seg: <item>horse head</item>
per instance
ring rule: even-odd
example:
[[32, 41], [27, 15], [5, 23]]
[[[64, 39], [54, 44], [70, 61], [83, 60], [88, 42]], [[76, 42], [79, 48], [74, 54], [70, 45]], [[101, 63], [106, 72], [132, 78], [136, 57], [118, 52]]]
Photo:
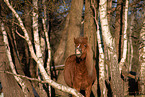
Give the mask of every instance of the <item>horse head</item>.
[[75, 39], [74, 37], [75, 49], [75, 55], [79, 58], [85, 58], [86, 56], [86, 50], [88, 46], [87, 41], [88, 43], [88, 38], [86, 37], [80, 37]]

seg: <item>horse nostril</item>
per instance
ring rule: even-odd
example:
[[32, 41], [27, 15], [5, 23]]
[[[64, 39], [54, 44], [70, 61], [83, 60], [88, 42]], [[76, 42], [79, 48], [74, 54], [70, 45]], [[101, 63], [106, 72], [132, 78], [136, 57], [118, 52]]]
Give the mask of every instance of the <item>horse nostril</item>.
[[76, 56], [79, 57], [81, 56], [82, 52], [83, 51], [79, 48], [76, 48], [75, 51]]
[[81, 54], [80, 50], [78, 49], [76, 49], [76, 54]]

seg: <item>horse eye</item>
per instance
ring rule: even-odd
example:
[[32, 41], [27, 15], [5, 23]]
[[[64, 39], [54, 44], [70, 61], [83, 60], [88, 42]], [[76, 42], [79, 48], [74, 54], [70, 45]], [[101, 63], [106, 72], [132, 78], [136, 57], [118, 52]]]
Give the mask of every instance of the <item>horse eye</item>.
[[85, 45], [84, 43], [84, 47], [87, 47], [86, 43]]

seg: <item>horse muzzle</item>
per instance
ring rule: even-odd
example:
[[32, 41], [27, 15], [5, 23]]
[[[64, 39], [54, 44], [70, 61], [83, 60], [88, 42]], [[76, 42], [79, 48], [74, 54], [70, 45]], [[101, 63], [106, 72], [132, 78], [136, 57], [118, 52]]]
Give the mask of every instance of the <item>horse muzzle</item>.
[[79, 57], [81, 56], [82, 52], [81, 48], [76, 48], [75, 51], [76, 56]]

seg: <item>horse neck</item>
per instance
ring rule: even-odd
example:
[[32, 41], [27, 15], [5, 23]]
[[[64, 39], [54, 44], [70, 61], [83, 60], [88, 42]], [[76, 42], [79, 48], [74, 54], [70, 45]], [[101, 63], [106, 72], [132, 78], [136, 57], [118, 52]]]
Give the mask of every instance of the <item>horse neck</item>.
[[93, 52], [89, 46], [87, 49], [86, 60], [85, 64], [87, 68], [88, 73], [91, 77], [93, 74], [94, 63], [93, 60]]

